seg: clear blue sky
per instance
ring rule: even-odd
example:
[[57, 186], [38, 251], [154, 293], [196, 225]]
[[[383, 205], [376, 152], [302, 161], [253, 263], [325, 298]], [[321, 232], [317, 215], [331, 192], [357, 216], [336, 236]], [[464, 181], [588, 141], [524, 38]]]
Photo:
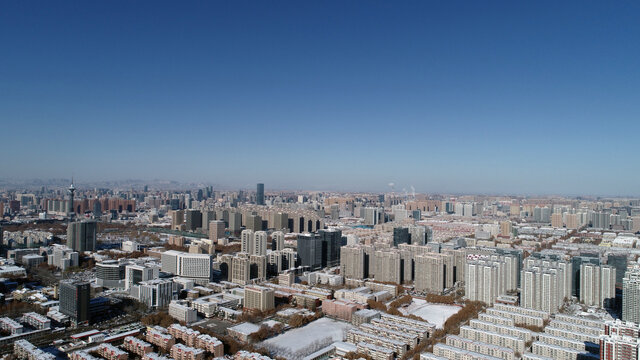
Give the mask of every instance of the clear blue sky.
[[260, 1], [213, 2], [115, 1], [0, 1], [0, 115], [3, 155], [0, 177], [36, 178], [69, 177], [72, 171], [80, 182], [107, 179], [165, 179], [208, 182], [240, 187], [264, 181], [267, 188], [360, 190], [381, 191], [393, 180], [398, 188], [415, 186], [417, 192], [623, 194], [640, 194], [639, 134], [640, 122], [640, 4], [636, 1], [511, 1], [499, 2], [401, 1]]

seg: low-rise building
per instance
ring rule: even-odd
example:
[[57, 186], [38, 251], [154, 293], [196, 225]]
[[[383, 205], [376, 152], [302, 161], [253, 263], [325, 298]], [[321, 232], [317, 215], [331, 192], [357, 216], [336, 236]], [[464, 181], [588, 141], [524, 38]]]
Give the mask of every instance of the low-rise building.
[[144, 355], [153, 351], [153, 346], [147, 342], [132, 336], [126, 336], [123, 342], [123, 348], [130, 352], [131, 352], [141, 357], [145, 356]]
[[52, 354], [48, 353], [41, 350], [26, 340], [25, 339], [15, 340], [13, 349], [16, 356], [21, 359], [32, 360], [54, 360], [57, 358]]
[[205, 354], [204, 350], [191, 347], [180, 344], [176, 344], [171, 347], [170, 356], [175, 360], [204, 360]]
[[97, 351], [102, 357], [108, 360], [128, 360], [128, 353], [108, 343], [104, 343], [99, 345]]

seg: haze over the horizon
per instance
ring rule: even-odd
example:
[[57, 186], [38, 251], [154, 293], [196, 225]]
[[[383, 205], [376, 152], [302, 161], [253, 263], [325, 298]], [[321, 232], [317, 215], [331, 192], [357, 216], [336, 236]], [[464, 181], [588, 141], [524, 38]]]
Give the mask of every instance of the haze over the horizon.
[[123, 179], [161, 179], [219, 184], [236, 188], [263, 181], [269, 188], [389, 191], [388, 182], [395, 182], [398, 192], [413, 185], [417, 192], [580, 194], [639, 195], [640, 171], [637, 160], [640, 106], [640, 4], [636, 2], [436, 2], [179, 2], [150, 1], [70, 2], [3, 2], [0, 8], [0, 117], [4, 153], [0, 178], [68, 178], [72, 173], [84, 182]]

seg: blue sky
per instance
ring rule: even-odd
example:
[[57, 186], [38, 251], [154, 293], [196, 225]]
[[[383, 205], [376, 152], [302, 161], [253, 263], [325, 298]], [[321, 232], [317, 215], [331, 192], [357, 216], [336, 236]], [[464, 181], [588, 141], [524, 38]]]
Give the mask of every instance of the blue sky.
[[392, 180], [398, 188], [414, 186], [418, 192], [615, 194], [639, 195], [638, 136], [640, 128], [640, 4], [636, 2], [545, 1], [517, 2], [232, 1], [220, 2], [106, 1], [1, 1], [0, 8], [0, 118], [4, 156], [0, 176], [24, 178], [68, 177], [73, 172], [78, 180], [161, 179], [208, 182], [234, 187], [265, 181], [267, 188], [383, 191]]

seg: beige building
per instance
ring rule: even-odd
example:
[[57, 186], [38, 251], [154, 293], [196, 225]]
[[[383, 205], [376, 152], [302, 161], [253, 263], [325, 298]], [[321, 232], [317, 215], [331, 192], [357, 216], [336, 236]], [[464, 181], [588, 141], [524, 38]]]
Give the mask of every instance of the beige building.
[[244, 287], [244, 308], [251, 309], [257, 309], [261, 311], [271, 310], [275, 308], [274, 299], [274, 290], [270, 288], [254, 285]]
[[225, 225], [224, 221], [220, 220], [213, 220], [209, 222], [209, 239], [215, 242], [225, 237]]

